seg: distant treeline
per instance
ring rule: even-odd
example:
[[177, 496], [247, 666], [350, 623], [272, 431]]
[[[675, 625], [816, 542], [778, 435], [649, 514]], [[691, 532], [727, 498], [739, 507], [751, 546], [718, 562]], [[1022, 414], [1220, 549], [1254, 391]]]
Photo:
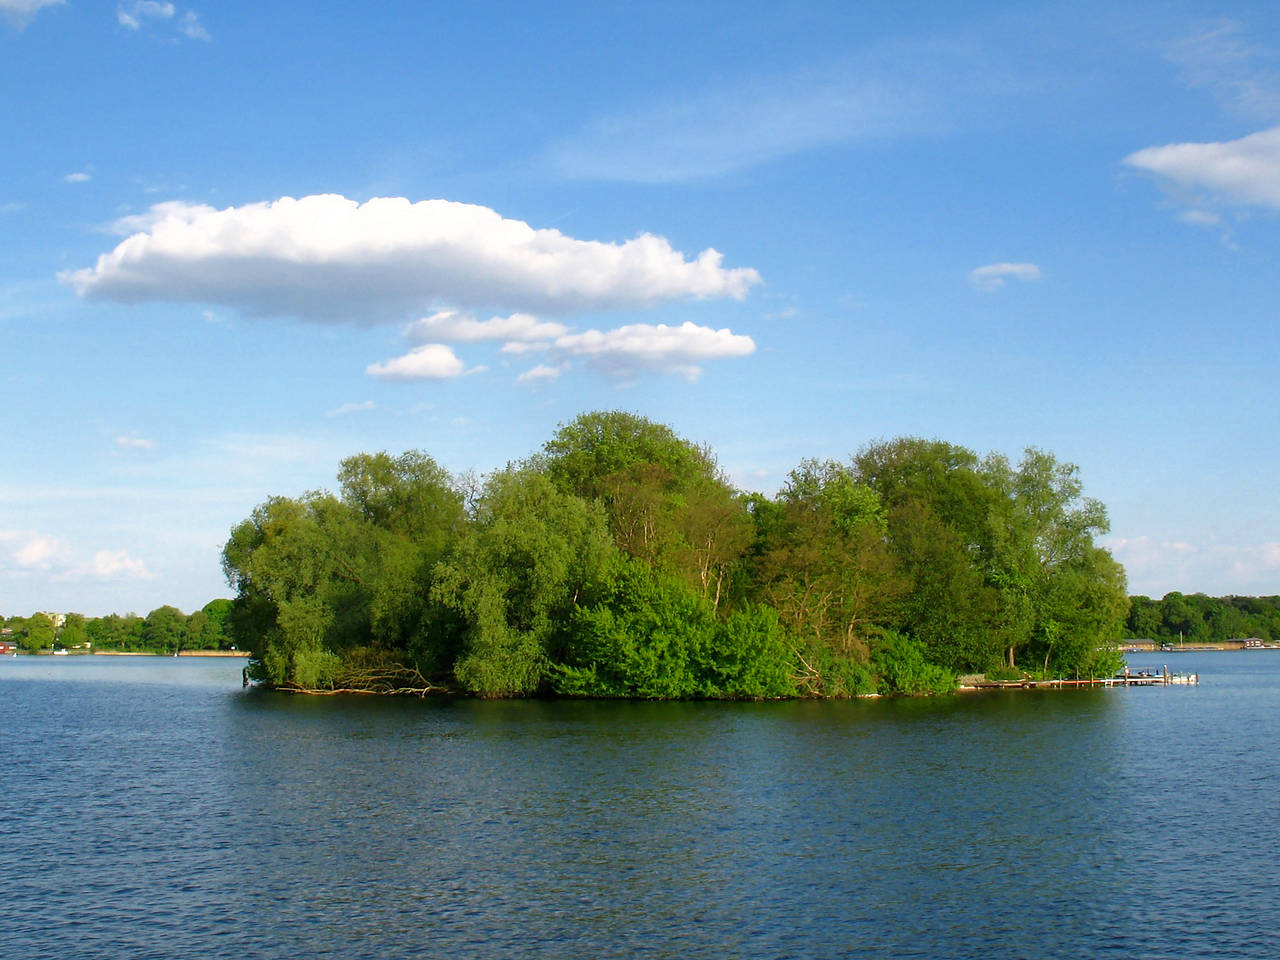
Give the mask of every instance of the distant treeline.
[[451, 476], [424, 452], [357, 454], [340, 464], [340, 492], [269, 498], [233, 530], [222, 558], [236, 597], [229, 623], [258, 680], [294, 689], [459, 690], [486, 696], [565, 695], [645, 698], [847, 696], [874, 691], [918, 693], [953, 688], [955, 674], [969, 672], [1101, 675], [1113, 670], [1128, 604], [1122, 568], [1093, 539], [1108, 528], [1104, 506], [1082, 496], [1076, 468], [1030, 448], [1018, 464], [936, 440], [902, 438], [870, 445], [847, 462], [803, 461], [776, 497], [740, 492], [728, 483], [711, 452], [640, 416], [597, 411], [562, 426], [537, 454], [482, 479]]
[[1271, 642], [1280, 642], [1280, 596], [1253, 597], [1231, 596], [1213, 598], [1201, 593], [1187, 595], [1172, 591], [1157, 601], [1142, 595], [1131, 597], [1130, 611], [1126, 623], [1126, 638], [1175, 641], [1180, 638], [1189, 642], [1218, 642], [1230, 639], [1258, 638]]
[[79, 613], [57, 614], [38, 612], [28, 616], [0, 617], [0, 628], [9, 631], [6, 637], [31, 653], [52, 649], [133, 652], [171, 654], [183, 650], [228, 650], [235, 644], [227, 630], [227, 619], [233, 603], [227, 599], [216, 599], [188, 616], [173, 606], [163, 606], [152, 611], [145, 617], [133, 614], [87, 617]]

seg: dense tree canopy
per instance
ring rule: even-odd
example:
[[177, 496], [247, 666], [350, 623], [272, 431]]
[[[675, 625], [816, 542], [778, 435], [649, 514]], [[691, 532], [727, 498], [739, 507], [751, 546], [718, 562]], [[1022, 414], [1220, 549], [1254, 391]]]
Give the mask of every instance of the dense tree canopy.
[[1257, 638], [1269, 642], [1280, 642], [1280, 596], [1247, 597], [1233, 596], [1214, 598], [1199, 593], [1187, 595], [1172, 591], [1158, 601], [1142, 595], [1133, 597], [1125, 629], [1125, 637], [1132, 639], [1144, 639], [1172, 642], [1214, 643], [1232, 639]]
[[[1043, 451], [1027, 450], [1019, 464], [936, 440], [905, 438], [870, 445], [847, 462], [803, 461], [775, 498], [734, 490], [709, 450], [633, 413], [595, 411], [561, 427], [538, 454], [477, 482], [452, 477], [423, 452], [361, 454], [342, 461], [339, 493], [270, 498], [233, 530], [222, 559], [236, 598], [225, 619], [263, 681], [298, 688], [363, 688], [376, 676], [417, 677], [419, 688], [460, 689], [491, 697], [536, 694], [655, 697], [844, 696], [873, 691], [915, 693], [949, 689], [957, 672], [1034, 670], [1045, 675], [1098, 675], [1116, 668], [1115, 648], [1128, 608], [1122, 569], [1094, 540], [1107, 529], [1105, 509], [1083, 495], [1076, 469]], [[187, 629], [199, 634], [215, 616], [207, 609]]]
[[33, 652], [53, 646], [55, 635], [55, 628], [53, 619], [43, 612], [36, 612], [27, 619], [21, 643], [25, 650]]
[[0, 617], [0, 626], [7, 628], [9, 635], [30, 653], [65, 649], [75, 652], [138, 652], [160, 654], [171, 654], [180, 650], [226, 650], [235, 645], [226, 628], [227, 616], [233, 605], [230, 599], [217, 599], [188, 616], [173, 606], [161, 606], [144, 618], [135, 614], [89, 617], [77, 612], [56, 615], [40, 612], [27, 617]]

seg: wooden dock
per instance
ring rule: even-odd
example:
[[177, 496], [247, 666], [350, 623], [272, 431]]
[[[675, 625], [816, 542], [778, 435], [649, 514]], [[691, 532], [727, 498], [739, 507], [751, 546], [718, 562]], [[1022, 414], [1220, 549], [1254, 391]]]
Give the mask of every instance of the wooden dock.
[[1199, 674], [1171, 672], [1166, 664], [1160, 671], [1132, 671], [1127, 667], [1123, 672], [1111, 677], [1080, 679], [1067, 679], [996, 681], [980, 681], [971, 685], [974, 689], [1085, 687], [1199, 685]]

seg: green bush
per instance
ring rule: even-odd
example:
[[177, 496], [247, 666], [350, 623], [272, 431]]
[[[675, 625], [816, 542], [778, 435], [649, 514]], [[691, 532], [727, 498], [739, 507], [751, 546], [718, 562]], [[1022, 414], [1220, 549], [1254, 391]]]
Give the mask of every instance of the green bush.
[[793, 656], [796, 673], [793, 682], [797, 693], [803, 696], [839, 699], [870, 695], [877, 692], [877, 684], [869, 665], [856, 655], [837, 652], [819, 641], [806, 645], [797, 644]]
[[871, 667], [879, 679], [879, 689], [881, 693], [912, 695], [947, 693], [955, 689], [955, 675], [947, 669], [926, 660], [924, 645], [908, 637], [891, 632], [886, 632], [874, 641], [871, 656]]
[[987, 667], [984, 674], [986, 680], [996, 682], [1016, 681], [1024, 679], [1025, 675], [1023, 671], [1000, 662]]
[[640, 561], [629, 561], [606, 601], [575, 611], [561, 658], [550, 670], [552, 687], [558, 694], [576, 696], [655, 698], [767, 698], [791, 695], [791, 654], [773, 610], [749, 607], [719, 622], [711, 604], [675, 577], [653, 571]]

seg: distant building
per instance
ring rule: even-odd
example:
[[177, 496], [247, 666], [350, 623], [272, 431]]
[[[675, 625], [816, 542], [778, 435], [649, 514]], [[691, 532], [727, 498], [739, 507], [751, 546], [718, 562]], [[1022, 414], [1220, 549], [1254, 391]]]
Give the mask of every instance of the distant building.
[[15, 653], [18, 648], [16, 644], [9, 641], [0, 641], [0, 655], [9, 655]]

